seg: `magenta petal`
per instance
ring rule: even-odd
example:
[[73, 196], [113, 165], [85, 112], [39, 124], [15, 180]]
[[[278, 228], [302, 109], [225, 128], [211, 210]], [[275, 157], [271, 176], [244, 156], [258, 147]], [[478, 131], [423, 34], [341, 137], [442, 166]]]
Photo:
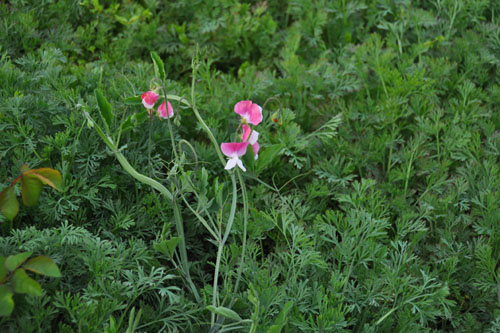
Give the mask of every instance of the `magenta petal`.
[[[157, 111], [159, 116], [162, 118], [169, 118], [173, 116], [173, 109], [169, 101], [167, 104], [164, 102], [159, 106]], [[166, 105], [168, 105], [168, 116], [167, 113], [167, 109]]]
[[254, 125], [258, 125], [262, 120], [262, 109], [259, 105], [255, 104], [252, 104], [251, 110], [249, 116], [249, 122]]
[[221, 149], [224, 155], [229, 156], [227, 157], [241, 156], [245, 155], [248, 144], [247, 142], [242, 142], [240, 143], [236, 142], [233, 142], [229, 143], [222, 143], [221, 145]]
[[152, 108], [158, 99], [159, 95], [157, 94], [153, 91], [149, 91], [144, 93], [141, 95], [142, 102], [145, 107], [149, 109]]
[[251, 132], [251, 128], [248, 125], [244, 124], [242, 126], [243, 130], [242, 141], [245, 142], [247, 141], [249, 136]]
[[237, 114], [242, 115], [242, 116], [248, 114], [250, 110], [253, 103], [249, 100], [245, 100], [239, 102], [235, 105], [234, 110]]
[[254, 157], [256, 161], [258, 157], [258, 153], [260, 149], [260, 147], [258, 143], [259, 142], [255, 142], [255, 143], [251, 145], [252, 149], [254, 153]]

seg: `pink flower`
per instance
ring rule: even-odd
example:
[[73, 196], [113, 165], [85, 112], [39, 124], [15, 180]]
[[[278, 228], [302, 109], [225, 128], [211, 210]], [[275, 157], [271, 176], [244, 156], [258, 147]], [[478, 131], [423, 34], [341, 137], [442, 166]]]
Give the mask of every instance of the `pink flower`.
[[158, 99], [159, 95], [153, 91], [147, 91], [141, 95], [142, 102], [145, 108], [149, 109], [153, 108], [155, 104]]
[[225, 167], [226, 170], [232, 169], [237, 165], [244, 171], [246, 171], [245, 166], [244, 168], [242, 161], [238, 158], [246, 154], [247, 146], [248, 146], [248, 142], [233, 142], [229, 143], [221, 143], [221, 149], [224, 155], [230, 157]]
[[249, 100], [244, 100], [246, 101], [241, 101], [236, 104], [233, 110], [242, 117], [244, 122], [250, 123], [254, 125], [258, 125], [262, 120], [262, 108], [258, 105]]
[[[167, 101], [167, 104], [164, 101], [158, 108], [157, 112], [160, 117], [165, 119], [170, 118], [173, 116], [173, 109], [171, 103]], [[166, 104], [167, 106], [168, 104], [168, 116], [167, 113], [167, 109]]]
[[257, 131], [251, 129], [249, 125], [244, 124], [242, 125], [243, 129], [242, 141], [244, 142], [248, 142], [251, 146], [254, 153], [254, 159], [257, 160], [258, 158], [258, 152], [260, 148], [258, 142], [257, 142], [259, 134]]

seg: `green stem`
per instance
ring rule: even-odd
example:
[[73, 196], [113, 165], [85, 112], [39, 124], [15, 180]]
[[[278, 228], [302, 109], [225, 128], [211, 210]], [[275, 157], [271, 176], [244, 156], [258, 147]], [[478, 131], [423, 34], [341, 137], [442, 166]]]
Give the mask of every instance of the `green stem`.
[[183, 226], [183, 222], [179, 207], [175, 196], [172, 201], [175, 221], [176, 225], [177, 233], [180, 238], [179, 246], [180, 250], [179, 249], [182, 265], [181, 270], [183, 270], [186, 278], [194, 295], [197, 302], [201, 300], [197, 290], [192, 280], [190, 275], [187, 254], [186, 248], [185, 237]]
[[[238, 291], [238, 288], [242, 273], [243, 265], [245, 256], [246, 246], [247, 231], [248, 217], [248, 199], [244, 182], [240, 172], [238, 170], [237, 173], [241, 188], [243, 201], [243, 214], [244, 224], [242, 244], [242, 250], [240, 262], [237, 273], [237, 278], [235, 283], [234, 294]], [[231, 304], [231, 306], [234, 301], [234, 295]]]
[[[217, 295], [218, 277], [220, 266], [220, 264], [223, 248], [228, 237], [233, 224], [235, 215], [237, 200], [237, 190], [236, 183], [237, 182], [233, 181], [233, 195], [230, 213], [229, 216], [225, 231], [224, 236], [220, 242], [219, 242], [217, 254], [215, 270], [214, 275], [213, 288], [213, 292], [212, 305], [217, 308]], [[215, 323], [215, 313], [212, 312], [211, 317], [211, 326], [213, 327]], [[234, 179], [234, 175], [232, 172], [232, 179]]]

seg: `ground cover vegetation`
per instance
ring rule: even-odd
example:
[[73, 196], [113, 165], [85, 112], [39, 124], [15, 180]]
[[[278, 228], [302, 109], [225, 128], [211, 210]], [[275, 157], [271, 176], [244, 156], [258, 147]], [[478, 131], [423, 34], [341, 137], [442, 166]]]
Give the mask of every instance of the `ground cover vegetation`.
[[[19, 198], [19, 210], [4, 209], [0, 215], [0, 303], [13, 307], [0, 309], [1, 332], [337, 332], [418, 332], [423, 331], [500, 332], [500, 75], [500, 2], [493, 0], [464, 0], [396, 1], [384, 0], [196, 1], [15, 0], [0, 2], [0, 191], [5, 190], [0, 206]], [[245, 124], [258, 133], [258, 160], [251, 146], [243, 157], [237, 149], [257, 142], [234, 111], [236, 103], [250, 100], [262, 108], [262, 122]], [[153, 108], [145, 109], [140, 96], [151, 90], [154, 94]], [[59, 180], [54, 191], [42, 172]], [[167, 98], [164, 108], [157, 117], [157, 107]]]

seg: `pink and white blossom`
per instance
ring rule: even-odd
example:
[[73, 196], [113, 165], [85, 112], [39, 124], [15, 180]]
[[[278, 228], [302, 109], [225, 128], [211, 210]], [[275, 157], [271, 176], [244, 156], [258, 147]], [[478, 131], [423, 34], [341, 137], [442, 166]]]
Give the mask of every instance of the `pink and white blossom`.
[[240, 115], [245, 123], [250, 123], [254, 125], [258, 125], [262, 120], [262, 108], [258, 105], [254, 103], [250, 100], [245, 100], [237, 103], [234, 108], [235, 112]]
[[142, 102], [145, 108], [148, 109], [152, 109], [157, 101], [159, 96], [156, 92], [152, 91], [147, 91], [141, 95]]
[[225, 167], [226, 170], [229, 170], [233, 168], [237, 165], [241, 170], [246, 171], [245, 167], [244, 167], [242, 162], [238, 157], [244, 156], [247, 150], [248, 142], [231, 142], [229, 143], [221, 143], [221, 149], [224, 155], [230, 157]]
[[[167, 101], [167, 103], [164, 101], [158, 108], [157, 112], [160, 117], [165, 119], [173, 117], [173, 109], [171, 103]], [[167, 104], [168, 106], [168, 115], [167, 112]]]
[[257, 141], [258, 139], [259, 133], [256, 131], [251, 129], [249, 125], [243, 124], [242, 126], [243, 130], [242, 141], [244, 142], [248, 142], [251, 146], [254, 153], [254, 159], [257, 160], [258, 158], [258, 152], [260, 148], [260, 147]]

